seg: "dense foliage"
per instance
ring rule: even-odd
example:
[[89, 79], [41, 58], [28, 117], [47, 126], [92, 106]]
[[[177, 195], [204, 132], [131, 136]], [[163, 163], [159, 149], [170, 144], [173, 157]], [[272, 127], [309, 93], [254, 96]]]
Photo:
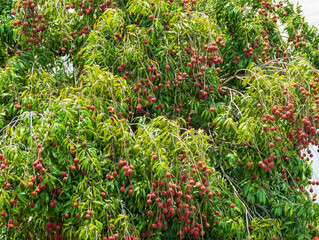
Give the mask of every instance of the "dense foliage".
[[50, 0], [4, 1], [0, 6], [0, 165], [0, 239], [205, 239], [310, 239], [318, 233], [318, 205], [313, 203], [317, 197], [305, 190], [318, 182], [311, 181], [311, 160], [318, 142], [317, 131], [319, 119], [318, 69], [319, 65], [319, 38], [317, 29], [305, 22], [299, 7], [293, 6], [289, 1], [233, 0], [84, 0], [80, 2]]

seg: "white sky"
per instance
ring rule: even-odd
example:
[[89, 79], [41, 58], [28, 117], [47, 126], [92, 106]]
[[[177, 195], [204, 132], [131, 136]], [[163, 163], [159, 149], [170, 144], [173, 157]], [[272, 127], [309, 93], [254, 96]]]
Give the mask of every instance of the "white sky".
[[319, 0], [290, 0], [295, 3], [299, 2], [299, 3], [302, 7], [303, 12], [305, 17], [306, 17], [306, 21], [313, 25], [315, 25], [319, 30]]

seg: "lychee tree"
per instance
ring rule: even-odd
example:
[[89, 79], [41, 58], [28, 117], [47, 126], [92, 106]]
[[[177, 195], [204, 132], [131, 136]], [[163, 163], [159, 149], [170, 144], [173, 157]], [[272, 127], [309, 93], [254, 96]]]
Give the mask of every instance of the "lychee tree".
[[318, 145], [317, 130], [319, 118], [318, 72], [319, 62], [319, 39], [317, 29], [305, 22], [299, 6], [294, 6], [288, 1], [230, 0], [153, 0], [85, 0], [81, 2], [42, 0], [8, 1], [0, 6], [0, 83], [0, 165], [0, 239], [7, 239], [222, 239], [309, 239], [318, 233], [318, 205], [314, 204], [316, 197], [306, 190], [318, 182], [312, 180], [311, 160]]

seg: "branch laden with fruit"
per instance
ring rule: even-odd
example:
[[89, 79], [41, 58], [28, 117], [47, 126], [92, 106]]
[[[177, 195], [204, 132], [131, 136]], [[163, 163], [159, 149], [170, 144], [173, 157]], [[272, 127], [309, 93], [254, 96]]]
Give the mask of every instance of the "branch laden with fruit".
[[11, 239], [150, 239], [309, 239], [316, 235], [318, 206], [314, 203], [316, 196], [311, 187], [309, 195], [307, 188], [317, 182], [308, 179], [312, 175], [310, 160], [316, 154], [311, 148], [318, 146], [317, 130], [319, 118], [318, 71], [319, 58], [317, 30], [304, 21], [300, 11], [289, 2], [261, 1], [188, 0], [152, 1], [145, 0], [119, 1], [86, 0], [82, 2], [41, 0], [8, 1], [0, 10], [0, 17], [4, 27], [0, 26], [0, 63], [2, 67], [0, 78], [0, 155], [1, 166], [0, 177], [0, 238]]

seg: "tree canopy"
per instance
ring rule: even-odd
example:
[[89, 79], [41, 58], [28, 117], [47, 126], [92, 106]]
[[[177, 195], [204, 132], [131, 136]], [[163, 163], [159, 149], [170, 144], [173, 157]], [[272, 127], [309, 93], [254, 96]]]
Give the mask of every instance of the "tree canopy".
[[80, 2], [53, 0], [2, 1], [0, 10], [0, 239], [192, 239], [310, 239], [318, 233], [318, 219], [319, 207], [311, 186], [319, 183], [312, 180], [311, 158], [318, 152], [319, 102], [318, 86], [319, 50], [319, 31], [305, 21], [299, 6], [294, 6], [290, 1], [234, 0], [84, 0]]

